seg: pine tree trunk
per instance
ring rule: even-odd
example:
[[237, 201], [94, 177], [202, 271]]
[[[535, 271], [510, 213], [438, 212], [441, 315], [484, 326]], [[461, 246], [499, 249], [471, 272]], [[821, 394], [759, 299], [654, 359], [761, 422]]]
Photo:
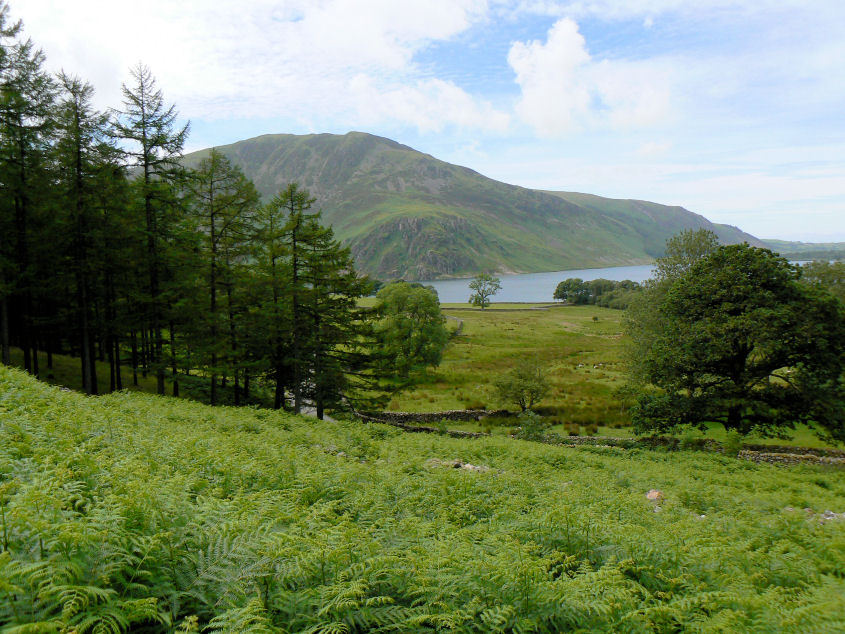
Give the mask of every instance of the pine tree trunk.
[[274, 409], [278, 410], [281, 409], [284, 401], [284, 387], [281, 376], [281, 372], [279, 368], [277, 368], [276, 371], [275, 387], [274, 402]]
[[179, 384], [177, 374], [177, 361], [175, 343], [175, 325], [172, 320], [170, 323], [170, 340], [171, 362], [172, 384], [172, 394], [175, 398], [179, 396]]
[[109, 392], [114, 392], [116, 388], [115, 363], [113, 341], [111, 336], [107, 334], [106, 340], [107, 356], [109, 367]]
[[115, 383], [117, 391], [123, 389], [121, 370], [120, 343], [119, 335], [115, 335], [114, 340], [115, 375], [116, 379]]
[[131, 358], [133, 381], [133, 386], [138, 386], [138, 354], [137, 331], [133, 328], [130, 335], [131, 341]]
[[89, 336], [87, 357], [89, 364], [89, 370], [91, 378], [91, 394], [95, 395], [98, 394], [98, 381], [96, 371], [95, 342], [93, 336]]
[[142, 377], [145, 378], [148, 376], [149, 364], [149, 341], [147, 329], [145, 325], [141, 330], [141, 349]]
[[32, 339], [31, 337], [33, 355], [32, 356], [32, 372], [34, 376], [39, 377], [40, 372], [38, 352], [39, 348], [39, 341], [38, 343], [39, 333], [37, 327], [33, 327], [32, 330]]
[[[8, 300], [5, 294], [0, 300], [0, 362], [7, 366], [11, 365], [10, 354], [10, 350]], [[4, 278], [0, 272], [0, 286], [4, 285]]]
[[[20, 193], [14, 197], [16, 241], [16, 257], [18, 269], [18, 278], [23, 287], [21, 294], [21, 302], [23, 306], [23, 311], [20, 317], [18, 338], [23, 352], [24, 369], [29, 373], [33, 372], [31, 352], [30, 329], [32, 309], [31, 292], [29, 281], [27, 225], [28, 216], [27, 181], [28, 174], [26, 169], [27, 153], [22, 140], [18, 144], [20, 172]], [[23, 122], [19, 122], [22, 128]]]
[[[234, 315], [232, 304], [232, 285], [231, 280], [227, 280], [226, 285], [227, 307], [227, 313], [229, 325], [230, 352], [231, 364], [233, 371], [234, 406], [240, 405], [240, 393], [239, 378], [237, 356], [237, 342]], [[227, 270], [229, 264], [227, 260]]]
[[217, 236], [215, 230], [213, 178], [209, 194], [209, 201], [210, 211], [209, 216], [211, 261], [209, 275], [210, 311], [211, 327], [210, 331], [211, 355], [211, 384], [210, 399], [211, 405], [215, 405], [217, 401], [216, 371], [217, 367], [217, 301], [216, 292], [217, 288], [216, 243]]
[[297, 236], [296, 228], [293, 230], [291, 244], [292, 272], [292, 325], [293, 341], [292, 345], [293, 355], [293, 381], [294, 413], [299, 414], [301, 410], [302, 401], [302, 369], [300, 333], [300, 323], [298, 286], [299, 270]]

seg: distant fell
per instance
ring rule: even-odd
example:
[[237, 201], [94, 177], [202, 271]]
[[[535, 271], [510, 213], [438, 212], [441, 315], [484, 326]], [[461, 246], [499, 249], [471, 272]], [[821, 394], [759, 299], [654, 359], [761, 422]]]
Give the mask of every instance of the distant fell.
[[[403, 278], [420, 280], [471, 275], [483, 270], [501, 272], [533, 272], [646, 263], [661, 255], [666, 239], [684, 228], [712, 229], [725, 244], [745, 241], [762, 247], [758, 240], [734, 227], [716, 224], [683, 208], [642, 201], [609, 199], [587, 194], [533, 190], [496, 181], [465, 167], [450, 164], [391, 140], [360, 132], [342, 135], [324, 134], [302, 135], [278, 134], [260, 136], [217, 148], [245, 172], [266, 199], [294, 180], [310, 191], [337, 236], [349, 245], [361, 270], [381, 279]], [[203, 150], [184, 157], [187, 165], [195, 165], [211, 150]]]
[[845, 242], [809, 243], [798, 241], [789, 241], [773, 239], [764, 239], [763, 241], [768, 248], [792, 260], [845, 260]]

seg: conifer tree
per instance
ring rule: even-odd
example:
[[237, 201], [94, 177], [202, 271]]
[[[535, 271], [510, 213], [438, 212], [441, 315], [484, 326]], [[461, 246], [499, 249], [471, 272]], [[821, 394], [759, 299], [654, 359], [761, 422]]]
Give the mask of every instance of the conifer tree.
[[303, 235], [302, 278], [305, 282], [306, 300], [303, 317], [306, 327], [302, 329], [306, 336], [300, 343], [307, 372], [302, 387], [314, 404], [317, 419], [323, 419], [325, 407], [341, 407], [350, 387], [350, 376], [363, 377], [371, 370], [370, 357], [364, 350], [364, 344], [369, 342], [371, 331], [367, 310], [357, 307], [357, 300], [371, 291], [370, 279], [357, 276], [349, 249], [343, 247], [334, 237], [332, 229], [321, 225], [319, 213], [308, 219]]
[[280, 194], [257, 210], [255, 229], [252, 242], [255, 276], [251, 291], [254, 296], [253, 303], [255, 309], [251, 316], [253, 336], [249, 340], [250, 355], [257, 369], [263, 369], [270, 377], [274, 385], [274, 409], [281, 409], [284, 405], [284, 394], [286, 386], [290, 383], [289, 349], [291, 344], [290, 327], [290, 307], [287, 294], [289, 277], [285, 231], [287, 216], [284, 197]]
[[163, 96], [148, 68], [140, 63], [130, 71], [135, 83], [130, 87], [123, 85], [124, 109], [118, 113], [115, 136], [130, 142], [131, 147], [125, 152], [129, 165], [139, 168], [138, 194], [143, 211], [147, 250], [149, 331], [152, 337], [151, 360], [156, 372], [158, 393], [164, 394], [163, 328], [165, 324], [165, 302], [162, 292], [162, 283], [165, 275], [163, 251], [168, 232], [173, 227], [176, 207], [173, 203], [172, 191], [169, 187], [179, 170], [178, 164], [189, 129], [189, 124], [176, 128], [177, 113], [174, 106], [166, 106]]
[[7, 27], [8, 7], [4, 2], [0, 7], [0, 40], [3, 44], [0, 59], [0, 172], [3, 194], [0, 204], [0, 231], [9, 238], [0, 244], [0, 329], [4, 362], [8, 362], [10, 332], [14, 328], [16, 341], [23, 351], [25, 369], [36, 374], [38, 370], [36, 320], [37, 266], [32, 254], [34, 228], [37, 214], [44, 208], [46, 185], [45, 157], [48, 153], [52, 128], [51, 112], [56, 93], [54, 80], [43, 70], [44, 56], [29, 39], [6, 41], [20, 34], [20, 22]]
[[[0, 243], [0, 363], [10, 365], [9, 295], [11, 288], [9, 281], [11, 263], [10, 256], [4, 248], [4, 244]], [[0, 0], [0, 76], [6, 77], [6, 62], [13, 39], [19, 32], [22, 26], [20, 21], [9, 24], [9, 9], [7, 4], [4, 0]], [[11, 235], [11, 227], [8, 223], [2, 224], [9, 214], [6, 206], [8, 195], [6, 184], [6, 175], [0, 171], [0, 190], [2, 203], [4, 208], [0, 208], [0, 231], [5, 235]], [[0, 137], [0, 141], [5, 142], [5, 137]]]
[[[61, 73], [58, 79], [64, 92], [56, 114], [58, 135], [54, 153], [57, 170], [57, 188], [62, 201], [60, 207], [68, 213], [67, 225], [71, 239], [68, 258], [75, 288], [75, 310], [83, 389], [87, 394], [96, 394], [98, 390], [94, 349], [95, 336], [94, 309], [97, 279], [107, 266], [107, 261], [103, 259], [98, 230], [102, 220], [100, 195], [103, 191], [103, 179], [115, 178], [117, 151], [108, 140], [108, 116], [92, 108], [93, 87], [78, 78]], [[104, 312], [113, 312], [110, 305]], [[114, 357], [113, 342], [110, 357]], [[114, 280], [108, 286], [114, 287]]]
[[[196, 344], [203, 352], [211, 379], [210, 401], [214, 405], [217, 400], [217, 379], [220, 372], [230, 371], [237, 381], [238, 372], [233, 356], [238, 343], [235, 331], [235, 317], [233, 280], [236, 261], [242, 256], [248, 236], [247, 228], [258, 202], [258, 194], [252, 182], [220, 152], [213, 149], [208, 157], [201, 161], [197, 170], [190, 173], [186, 183], [191, 196], [191, 224], [199, 241], [198, 252], [202, 269], [206, 271], [203, 287], [204, 300], [199, 303], [197, 314], [205, 315], [201, 321]], [[221, 355], [229, 355], [224, 363]], [[225, 301], [220, 300], [222, 290]]]

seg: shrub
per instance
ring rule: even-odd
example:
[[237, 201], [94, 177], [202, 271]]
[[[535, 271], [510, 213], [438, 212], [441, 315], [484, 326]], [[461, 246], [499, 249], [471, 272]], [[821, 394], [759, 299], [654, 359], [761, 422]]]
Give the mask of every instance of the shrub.
[[742, 448], [742, 442], [743, 438], [741, 434], [731, 429], [727, 434], [725, 442], [723, 444], [723, 449], [726, 456], [737, 457]]
[[549, 386], [542, 369], [536, 362], [524, 361], [494, 382], [499, 396], [503, 402], [518, 405], [522, 411], [530, 410], [536, 402], [540, 401], [549, 392]]
[[519, 415], [520, 423], [519, 431], [515, 435], [515, 437], [526, 440], [541, 440], [545, 439], [549, 424], [541, 417], [530, 410], [525, 410]]

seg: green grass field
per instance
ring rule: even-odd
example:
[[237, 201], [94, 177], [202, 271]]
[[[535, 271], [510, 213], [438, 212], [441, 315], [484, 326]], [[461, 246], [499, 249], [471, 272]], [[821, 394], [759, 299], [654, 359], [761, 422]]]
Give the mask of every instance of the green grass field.
[[443, 313], [463, 321], [462, 333], [450, 342], [440, 366], [430, 371], [415, 388], [394, 398], [389, 409], [408, 411], [434, 411], [481, 406], [495, 408], [503, 406], [496, 398], [493, 380], [522, 359], [534, 359], [542, 365], [551, 384], [550, 394], [542, 403], [543, 409], [568, 423], [610, 425], [625, 422], [624, 414], [613, 392], [623, 379], [621, 352], [621, 311], [588, 306], [556, 306], [546, 309], [536, 309], [549, 304], [495, 304], [487, 310], [473, 309], [466, 304], [445, 304]]
[[[551, 430], [564, 436], [574, 430], [581, 434], [626, 437], [634, 435], [622, 403], [615, 392], [625, 379], [622, 351], [622, 311], [592, 306], [567, 306], [560, 304], [512, 304], [502, 303], [483, 310], [464, 304], [443, 304], [443, 313], [449, 318], [446, 326], [453, 330], [462, 322], [461, 334], [449, 341], [441, 366], [427, 371], [414, 387], [395, 396], [387, 406], [392, 411], [427, 412], [483, 407], [493, 409], [504, 407], [515, 411], [515, 405], [498, 402], [493, 381], [523, 358], [534, 359], [542, 365], [551, 385], [551, 391], [536, 409], [553, 422]], [[52, 384], [81, 389], [78, 359], [55, 354], [53, 370], [46, 369], [46, 355], [40, 353], [40, 378]], [[748, 442], [814, 447], [829, 447], [805, 426], [798, 426], [789, 439], [747, 437]], [[155, 392], [155, 377], [138, 375], [139, 385], [133, 387], [131, 368], [122, 367], [123, 386], [130, 391]], [[725, 432], [722, 426], [713, 424], [707, 432], [681, 432], [686, 435], [724, 440]], [[498, 435], [509, 435], [516, 420], [497, 420], [491, 432]], [[449, 428], [468, 431], [490, 431], [491, 427], [470, 423], [450, 423]], [[108, 364], [97, 362], [101, 391], [108, 387]], [[183, 377], [180, 394], [203, 400], [204, 394], [192, 389]], [[22, 366], [21, 352], [13, 348], [12, 364]], [[375, 298], [363, 298], [361, 305], [373, 306]], [[166, 391], [172, 394], [172, 384], [167, 378]]]
[[[394, 397], [388, 408], [397, 411], [425, 412], [482, 407], [515, 409], [515, 405], [498, 402], [493, 381], [524, 358], [534, 359], [541, 364], [551, 385], [550, 393], [536, 408], [555, 423], [551, 431], [564, 435], [575, 429], [581, 434], [627, 437], [634, 435], [622, 402], [614, 392], [625, 380], [622, 333], [623, 311], [593, 306], [575, 306], [540, 304], [495, 304], [483, 311], [468, 304], [443, 304], [443, 313], [451, 318], [449, 324], [452, 328], [458, 319], [463, 321], [462, 333], [449, 343], [440, 366], [427, 372], [414, 388]], [[789, 439], [765, 438], [749, 435], [748, 442], [814, 447], [829, 446], [802, 424], [796, 428]], [[721, 441], [726, 437], [722, 425], [714, 424], [706, 432], [692, 431], [681, 432], [692, 437], [708, 437]], [[489, 429], [473, 423], [454, 423], [451, 428], [469, 431]], [[507, 436], [513, 429], [505, 424], [492, 432]]]

